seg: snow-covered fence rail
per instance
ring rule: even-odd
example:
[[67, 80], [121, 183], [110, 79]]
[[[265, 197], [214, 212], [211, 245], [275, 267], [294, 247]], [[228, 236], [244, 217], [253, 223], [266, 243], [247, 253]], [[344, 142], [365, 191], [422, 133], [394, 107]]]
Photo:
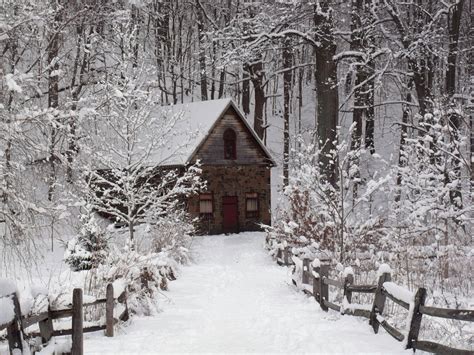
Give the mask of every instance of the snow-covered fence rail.
[[[120, 321], [126, 321], [129, 317], [127, 302], [127, 290], [118, 283], [114, 294], [114, 284], [107, 284], [106, 297], [98, 299], [88, 296], [83, 297], [83, 291], [79, 288], [73, 289], [72, 300], [70, 304], [56, 308], [48, 302], [47, 311], [23, 315], [19, 304], [17, 291], [0, 298], [0, 331], [7, 329], [6, 337], [11, 354], [23, 353], [26, 345], [24, 339], [29, 338], [41, 337], [42, 344], [46, 346], [54, 336], [72, 335], [72, 340], [70, 353], [74, 355], [83, 355], [83, 333], [105, 330], [105, 336], [114, 337], [114, 324]], [[105, 304], [105, 324], [84, 326], [83, 319], [83, 308]], [[65, 329], [54, 329], [53, 320], [71, 317], [71, 328]], [[118, 316], [114, 317], [114, 312], [117, 303], [122, 305], [123, 309]], [[27, 328], [38, 323], [39, 332], [28, 332]], [[46, 295], [38, 295], [47, 299]]]
[[[351, 268], [346, 268], [343, 273], [341, 281], [329, 278], [330, 265], [317, 259], [313, 261], [307, 258], [303, 259], [291, 255], [291, 249], [287, 246], [283, 246], [277, 252], [275, 257], [279, 265], [294, 265], [293, 283], [301, 288], [306, 293], [312, 295], [324, 311], [331, 309], [346, 315], [366, 317], [376, 334], [381, 326], [393, 337], [401, 342], [405, 342], [405, 349], [421, 350], [433, 353], [460, 355], [474, 354], [472, 350], [458, 349], [434, 342], [418, 339], [423, 315], [463, 321], [474, 322], [474, 310], [447, 309], [429, 306], [425, 306], [426, 288], [420, 288], [414, 293], [403, 287], [391, 282], [391, 269], [386, 265], [382, 265], [378, 271], [378, 284], [362, 285], [354, 285], [354, 274]], [[408, 330], [404, 332], [391, 325], [382, 315], [388, 299], [408, 311]], [[372, 304], [360, 304], [352, 303], [352, 293], [365, 293], [374, 294], [374, 300]], [[342, 302], [338, 304], [329, 300], [329, 285], [342, 290], [343, 295]]]

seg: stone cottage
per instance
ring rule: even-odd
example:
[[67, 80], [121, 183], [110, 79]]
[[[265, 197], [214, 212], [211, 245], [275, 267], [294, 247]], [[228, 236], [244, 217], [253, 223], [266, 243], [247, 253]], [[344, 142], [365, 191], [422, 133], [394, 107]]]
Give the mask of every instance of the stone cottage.
[[271, 167], [276, 166], [269, 152], [248, 123], [243, 115], [231, 99], [220, 99], [172, 106], [161, 108], [181, 117], [172, 134], [176, 143], [168, 145], [169, 150], [167, 157], [162, 160], [160, 166], [167, 167], [177, 167], [201, 161], [202, 177], [207, 183], [207, 189], [199, 194], [188, 198], [187, 207], [190, 214], [199, 219], [199, 233], [213, 234], [256, 230], [260, 230], [260, 224], [271, 224]]

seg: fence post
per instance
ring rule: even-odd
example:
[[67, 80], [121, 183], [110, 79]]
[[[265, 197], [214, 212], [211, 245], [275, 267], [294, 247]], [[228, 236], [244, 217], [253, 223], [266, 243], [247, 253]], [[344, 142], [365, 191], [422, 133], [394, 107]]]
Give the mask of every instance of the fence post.
[[10, 355], [17, 354], [18, 349], [22, 355], [23, 351], [23, 345], [22, 341], [23, 339], [22, 334], [21, 311], [20, 305], [18, 299], [17, 293], [15, 291], [11, 296], [12, 301], [14, 306], [14, 319], [7, 328], [7, 333]]
[[316, 278], [312, 273], [313, 283], [313, 295], [316, 301], [319, 302], [320, 302], [320, 283], [319, 281], [321, 277], [320, 276], [320, 267], [318, 263], [318, 266], [313, 267], [313, 272], [319, 275]]
[[385, 305], [386, 295], [382, 291], [383, 287], [383, 283], [391, 280], [391, 274], [388, 272], [384, 272], [379, 278], [377, 287], [371, 313], [370, 314], [369, 323], [373, 328], [375, 333], [378, 333], [379, 327], [379, 323], [377, 319], [377, 314], [382, 314]]
[[310, 259], [308, 258], [304, 258], [303, 260], [302, 279], [302, 284], [309, 284], [310, 268], [309, 269], [310, 263]]
[[114, 335], [114, 293], [113, 284], [109, 283], [107, 286], [106, 291], [106, 336], [109, 337], [113, 337]]
[[127, 290], [126, 290], [118, 297], [117, 301], [120, 303], [124, 304], [125, 308], [125, 311], [119, 316], [119, 320], [124, 322], [128, 320], [129, 318], [129, 314], [127, 300], [128, 295], [127, 294]]
[[[344, 294], [343, 294], [345, 298], [349, 304], [352, 302], [352, 292], [347, 288], [350, 286], [354, 283], [354, 276], [352, 272], [352, 269], [348, 270], [348, 268], [346, 268], [344, 282], [344, 291], [343, 289]], [[344, 314], [344, 307], [341, 307], [341, 313]]]
[[277, 263], [279, 266], [283, 265], [283, 256], [282, 256], [283, 254], [282, 249], [278, 248], [276, 256], [277, 262]]
[[53, 324], [51, 314], [50, 306], [48, 304], [48, 318], [39, 322], [39, 328], [42, 341], [43, 345], [50, 341], [52, 337], [54, 329], [53, 328]]
[[291, 247], [287, 246], [284, 248], [283, 255], [284, 255], [284, 259], [283, 261], [286, 266], [290, 265], [290, 248]]
[[[53, 335], [53, 323], [51, 313], [50, 305], [48, 299], [48, 318], [38, 322], [42, 344], [45, 344], [49, 342]], [[40, 294], [43, 295], [47, 300], [49, 295], [45, 294]]]
[[414, 348], [418, 339], [421, 323], [422, 318], [422, 314], [419, 307], [424, 305], [426, 297], [426, 288], [419, 288], [415, 296], [414, 302], [414, 306], [408, 335], [407, 340], [406, 349]]
[[329, 293], [329, 289], [328, 285], [324, 283], [324, 279], [325, 277], [327, 278], [329, 274], [329, 265], [321, 265], [319, 275], [320, 273], [319, 284], [320, 295], [319, 300], [321, 309], [325, 311], [328, 311], [328, 307], [324, 304], [324, 300], [328, 300]]
[[76, 287], [73, 291], [72, 314], [72, 342], [71, 355], [83, 355], [83, 298], [82, 289]]

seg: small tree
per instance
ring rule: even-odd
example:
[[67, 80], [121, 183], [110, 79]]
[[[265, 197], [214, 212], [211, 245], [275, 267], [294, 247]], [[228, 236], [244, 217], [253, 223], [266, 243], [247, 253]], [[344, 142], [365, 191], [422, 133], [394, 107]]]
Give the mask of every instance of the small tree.
[[191, 237], [195, 232], [194, 222], [186, 211], [182, 208], [179, 207], [169, 211], [159, 219], [154, 216], [150, 216], [149, 233], [149, 238], [151, 241], [153, 251], [158, 253], [163, 252], [168, 253], [170, 257], [180, 263], [185, 263], [189, 261], [189, 248], [191, 241]]
[[[121, 70], [109, 76], [104, 84], [105, 99], [97, 105], [101, 108], [96, 112], [101, 119], [92, 121], [86, 134], [91, 138], [84, 146], [84, 152], [87, 160], [92, 161], [85, 170], [88, 188], [94, 190], [90, 197], [91, 203], [96, 210], [103, 213], [128, 226], [129, 241], [133, 246], [134, 236], [134, 226], [148, 220], [150, 215], [159, 218], [175, 208], [190, 194], [197, 192], [203, 186], [199, 177], [200, 170], [198, 165], [176, 168], [160, 168], [164, 163], [186, 146], [187, 142], [176, 142], [174, 130], [182, 118], [180, 113], [172, 114], [164, 109], [157, 112], [159, 102], [155, 99], [160, 96], [153, 90], [152, 79], [154, 75], [132, 60], [125, 60], [119, 55], [115, 58]], [[135, 39], [133, 32], [124, 33], [124, 46], [133, 46]], [[133, 56], [133, 51], [129, 48], [125, 48], [123, 55]], [[197, 133], [189, 132], [190, 136]]]
[[[302, 150], [296, 156], [297, 162], [284, 193], [289, 205], [280, 211], [282, 215], [274, 228], [274, 232], [291, 244], [303, 246], [313, 246], [317, 251], [324, 252], [342, 261], [348, 260], [351, 256], [347, 251], [357, 248], [363, 249], [377, 243], [380, 236], [383, 223], [383, 215], [375, 213], [372, 207], [374, 196], [384, 189], [389, 179], [386, 175], [371, 176], [366, 172], [363, 176], [366, 181], [365, 188], [356, 196], [353, 192], [354, 187], [360, 184], [359, 157], [368, 152], [361, 148], [353, 150], [347, 139], [340, 139], [340, 143], [324, 158], [334, 161], [338, 177], [338, 185], [334, 186], [327, 179], [319, 167], [320, 156], [326, 151], [314, 145], [306, 145], [302, 142]], [[352, 127], [347, 134], [348, 139], [352, 133]], [[376, 155], [373, 159], [379, 159]]]
[[78, 235], [69, 241], [64, 256], [65, 262], [70, 266], [73, 271], [88, 270], [97, 267], [105, 258], [107, 254], [107, 236], [105, 231], [99, 224], [92, 207], [90, 204], [86, 204], [80, 218], [81, 227]]
[[[448, 260], [454, 259], [456, 254], [463, 254], [462, 248], [473, 242], [469, 234], [469, 212], [471, 208], [469, 202], [464, 207], [461, 199], [462, 181], [469, 181], [470, 167], [467, 157], [467, 136], [457, 131], [457, 139], [453, 139], [452, 127], [449, 122], [449, 116], [456, 113], [462, 117], [462, 112], [447, 112], [441, 108], [420, 118], [421, 126], [412, 127], [416, 137], [404, 137], [405, 144], [401, 150], [403, 164], [394, 168], [393, 174], [402, 177], [400, 185], [394, 186], [395, 192], [401, 198], [392, 202], [390, 210], [391, 231], [389, 237], [396, 250], [403, 249], [401, 253], [410, 260], [411, 253], [429, 253], [436, 256], [436, 264], [421, 272], [433, 272], [434, 279], [444, 280], [450, 276]], [[453, 191], [459, 192], [453, 201]], [[464, 177], [458, 171], [459, 167]], [[431, 255], [422, 255], [426, 258]]]

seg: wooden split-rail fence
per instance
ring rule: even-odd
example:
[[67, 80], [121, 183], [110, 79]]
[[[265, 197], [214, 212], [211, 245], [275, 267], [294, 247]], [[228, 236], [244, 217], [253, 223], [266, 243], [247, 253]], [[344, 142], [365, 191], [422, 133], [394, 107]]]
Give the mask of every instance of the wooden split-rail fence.
[[[302, 265], [302, 272], [293, 275], [302, 275], [300, 280], [292, 280], [296, 284], [300, 282], [305, 293], [312, 295], [319, 304], [322, 310], [327, 311], [331, 309], [343, 314], [368, 318], [375, 334], [381, 325], [392, 337], [401, 342], [405, 341], [405, 348], [424, 351], [439, 354], [462, 355], [473, 355], [474, 351], [453, 348], [439, 343], [419, 339], [419, 335], [422, 321], [427, 316], [456, 320], [474, 322], [474, 310], [449, 309], [429, 306], [425, 304], [427, 292], [425, 288], [419, 288], [415, 294], [408, 290], [391, 282], [391, 272], [381, 272], [377, 284], [369, 285], [355, 285], [353, 273], [347, 273], [343, 279], [339, 280], [329, 279], [330, 266], [320, 261], [314, 262], [307, 258], [300, 259], [292, 255], [290, 246], [279, 249], [276, 255], [276, 260], [279, 265], [286, 266], [293, 265], [297, 263]], [[383, 317], [383, 312], [388, 299], [409, 311], [409, 327], [407, 335], [392, 325]], [[370, 305], [360, 305], [351, 303], [353, 293], [363, 293], [374, 294], [374, 302]], [[342, 291], [343, 301], [340, 305], [329, 301], [329, 286], [334, 286]], [[406, 296], [402, 295], [414, 295], [408, 300]]]
[[[14, 316], [12, 320], [4, 324], [0, 324], [0, 331], [7, 329], [7, 338], [10, 354], [29, 353], [24, 347], [27, 346], [24, 340], [30, 338], [41, 337], [42, 344], [45, 346], [51, 341], [52, 337], [57, 336], [71, 335], [72, 339], [70, 351], [62, 354], [83, 355], [83, 333], [105, 330], [105, 335], [109, 337], [114, 337], [114, 325], [119, 321], [126, 321], [129, 317], [127, 302], [127, 293], [126, 288], [118, 297], [114, 297], [114, 289], [113, 284], [108, 284], [106, 290], [106, 297], [88, 302], [83, 302], [83, 290], [77, 287], [73, 291], [71, 304], [66, 307], [55, 309], [48, 305], [48, 310], [37, 314], [22, 315], [19, 301], [16, 293], [6, 296], [12, 300], [14, 311]], [[83, 318], [84, 308], [95, 306], [105, 304], [105, 324], [102, 325], [84, 326]], [[53, 320], [71, 317], [71, 328], [55, 330], [53, 326]], [[118, 317], [114, 319], [114, 309], [117, 304], [122, 304], [125, 308]], [[39, 332], [27, 332], [26, 329], [34, 324], [38, 324]]]

